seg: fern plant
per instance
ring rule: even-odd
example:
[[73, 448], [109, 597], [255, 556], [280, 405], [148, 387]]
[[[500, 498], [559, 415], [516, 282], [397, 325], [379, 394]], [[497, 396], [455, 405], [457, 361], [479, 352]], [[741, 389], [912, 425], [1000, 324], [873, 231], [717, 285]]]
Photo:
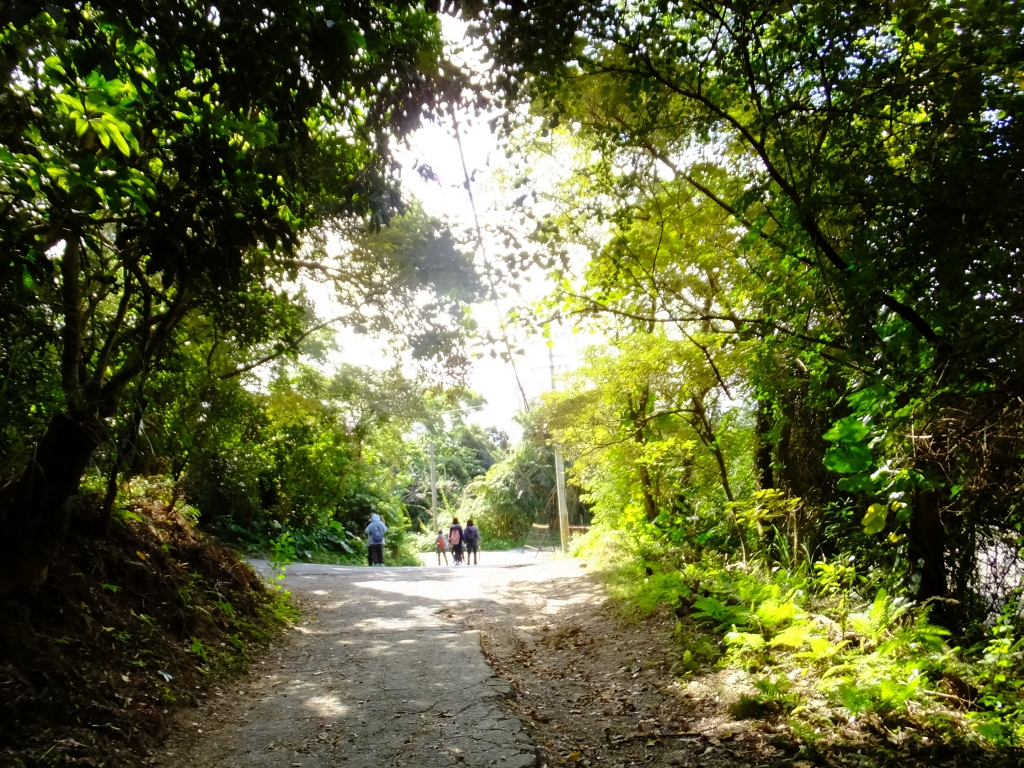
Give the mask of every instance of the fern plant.
[[721, 632], [733, 627], [749, 627], [752, 617], [751, 612], [745, 607], [741, 605], [728, 605], [711, 596], [704, 596], [694, 602], [694, 610], [691, 615], [694, 619], [705, 621], [716, 624], [716, 631]]
[[770, 599], [756, 607], [754, 614], [766, 634], [770, 634], [791, 624], [796, 620], [804, 616], [797, 605], [790, 600], [782, 599]]
[[770, 646], [777, 648], [799, 649], [817, 640], [822, 640], [828, 645], [828, 639], [820, 636], [821, 629], [812, 621], [804, 619], [797, 621], [776, 634], [770, 639]]
[[791, 683], [784, 675], [773, 679], [769, 677], [758, 679], [753, 683], [758, 692], [754, 695], [742, 694], [739, 700], [729, 708], [730, 714], [737, 719], [772, 719], [782, 714], [792, 712], [798, 705], [800, 701], [800, 695], [791, 692]]
[[908, 614], [912, 605], [911, 601], [903, 597], [891, 598], [884, 588], [880, 588], [871, 606], [867, 611], [849, 614], [849, 626], [859, 635], [874, 644], [879, 643], [898, 621]]

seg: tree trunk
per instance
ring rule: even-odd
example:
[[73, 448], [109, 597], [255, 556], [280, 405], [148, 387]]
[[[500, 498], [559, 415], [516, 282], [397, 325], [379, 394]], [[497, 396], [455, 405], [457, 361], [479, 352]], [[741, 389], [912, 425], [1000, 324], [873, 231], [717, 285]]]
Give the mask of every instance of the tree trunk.
[[653, 486], [648, 469], [644, 464], [638, 464], [638, 473], [644, 504], [645, 511], [648, 521], [652, 522], [659, 516], [659, 511], [653, 495]]
[[[945, 598], [948, 594], [948, 589], [945, 558], [945, 530], [941, 518], [939, 492], [933, 491], [917, 491], [910, 528], [909, 549], [912, 565], [921, 576], [917, 597], [920, 602], [935, 598]], [[943, 613], [943, 605], [938, 607], [939, 614]]]
[[722, 486], [727, 498], [730, 503], [735, 501], [729, 480], [727, 463], [722, 452], [713, 426], [707, 416], [706, 410], [702, 401], [702, 397], [692, 396], [695, 414], [699, 420], [696, 426], [696, 431], [704, 445], [710, 449], [718, 465]]
[[0, 495], [0, 576], [0, 597], [25, 589], [39, 586], [46, 581], [49, 565], [63, 541], [80, 480], [101, 438], [100, 424], [85, 415], [72, 413], [53, 417], [28, 467], [20, 478]]
[[[631, 403], [630, 408], [630, 416], [633, 426], [633, 441], [642, 448], [647, 444], [647, 435], [645, 431], [647, 410], [650, 400], [650, 394], [649, 385], [645, 384], [640, 391], [638, 401], [635, 405]], [[642, 462], [637, 463], [637, 472], [644, 504], [645, 514], [648, 520], [652, 522], [659, 516], [659, 510], [655, 499], [653, 484], [648, 467]]]
[[755, 460], [756, 464], [755, 487], [759, 490], [773, 489], [775, 485], [773, 467], [772, 445], [766, 436], [772, 429], [771, 417], [768, 411], [768, 405], [759, 401], [756, 412], [756, 456]]

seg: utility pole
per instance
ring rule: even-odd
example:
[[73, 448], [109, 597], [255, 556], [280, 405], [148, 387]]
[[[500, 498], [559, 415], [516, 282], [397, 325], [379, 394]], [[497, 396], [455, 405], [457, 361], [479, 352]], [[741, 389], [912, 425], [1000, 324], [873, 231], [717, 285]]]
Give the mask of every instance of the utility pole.
[[[561, 548], [564, 555], [568, 552], [569, 542], [569, 521], [567, 507], [563, 457], [561, 445], [556, 443], [553, 447], [555, 459], [556, 482], [559, 522]], [[553, 347], [549, 346], [549, 361], [552, 390], [556, 389], [553, 351]]]
[[428, 444], [430, 468], [431, 498], [432, 520], [432, 532], [437, 529], [438, 524], [437, 503], [437, 491], [436, 468], [433, 442]]

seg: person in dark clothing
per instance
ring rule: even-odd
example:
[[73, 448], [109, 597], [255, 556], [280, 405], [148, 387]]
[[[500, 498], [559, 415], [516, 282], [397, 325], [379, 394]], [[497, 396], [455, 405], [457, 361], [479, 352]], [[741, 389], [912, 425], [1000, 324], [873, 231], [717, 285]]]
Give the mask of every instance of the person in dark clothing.
[[478, 564], [478, 553], [481, 537], [479, 530], [475, 525], [473, 519], [468, 519], [466, 528], [463, 536], [466, 549], [466, 563]]
[[448, 537], [453, 555], [453, 562], [457, 565], [463, 563], [463, 529], [457, 517], [453, 518]]
[[365, 530], [367, 537], [369, 566], [384, 566], [383, 553], [385, 534], [388, 530], [386, 525], [382, 520], [379, 514], [373, 512], [370, 522]]

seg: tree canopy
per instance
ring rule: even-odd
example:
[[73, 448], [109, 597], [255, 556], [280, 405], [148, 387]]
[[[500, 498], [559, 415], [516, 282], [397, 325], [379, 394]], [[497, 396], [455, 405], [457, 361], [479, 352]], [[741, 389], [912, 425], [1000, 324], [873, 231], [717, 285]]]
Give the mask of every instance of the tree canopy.
[[[65, 503], [123, 405], [125, 393], [157, 368], [183, 338], [181, 325], [198, 314], [206, 317], [210, 367], [223, 362], [224, 344], [272, 355], [292, 350], [319, 322], [282, 287], [302, 270], [317, 270], [342, 287], [351, 313], [341, 318], [361, 327], [422, 326], [414, 349], [421, 358], [456, 356], [464, 325], [460, 305], [476, 291], [474, 273], [441, 226], [414, 212], [391, 232], [371, 236], [403, 210], [391, 161], [391, 142], [416, 126], [424, 111], [434, 109], [447, 84], [438, 77], [442, 47], [436, 15], [412, 3], [308, 3], [293, 1], [219, 7], [184, 1], [147, 3], [5, 4], [0, 21], [0, 204], [5, 212], [0, 226], [3, 357], [13, 383], [34, 378], [38, 384], [20, 392], [5, 386], [16, 456], [5, 459], [8, 482], [0, 500], [0, 525], [9, 563], [0, 593], [38, 582], [62, 537], [68, 514]], [[312, 233], [327, 226], [349, 239], [347, 250], [329, 263]], [[28, 465], [27, 453], [38, 438], [36, 460]], [[433, 289], [439, 297], [432, 303], [422, 299]]]
[[[748, 454], [762, 488], [774, 487], [832, 510], [817, 519], [817, 541], [843, 536], [825, 550], [868, 544], [920, 600], [954, 598], [940, 608], [954, 622], [969, 614], [978, 553], [994, 539], [1018, 538], [1024, 418], [1020, 408], [1021, 232], [1016, 198], [1021, 182], [1020, 7], [1002, 3], [756, 3], [699, 1], [686, 3], [503, 3], [482, 8], [481, 39], [500, 65], [492, 82], [507, 104], [529, 104], [506, 119], [514, 135], [542, 131], [577, 157], [534, 237], [537, 247], [560, 256], [582, 246], [592, 253], [585, 271], [566, 262], [556, 314], [634, 334], [661, 328], [706, 370], [674, 374], [691, 387], [702, 378], [737, 407], [749, 409], [758, 435]], [[627, 366], [629, 341], [612, 341], [614, 366]], [[667, 393], [654, 402], [652, 414], [674, 406]], [[671, 368], [681, 353], [664, 348], [662, 364]], [[644, 462], [634, 463], [640, 485]]]

